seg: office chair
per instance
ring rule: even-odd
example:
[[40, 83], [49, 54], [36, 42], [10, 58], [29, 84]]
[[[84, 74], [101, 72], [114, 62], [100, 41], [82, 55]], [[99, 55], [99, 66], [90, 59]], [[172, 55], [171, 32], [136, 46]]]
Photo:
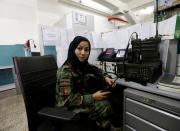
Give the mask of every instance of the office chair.
[[17, 80], [19, 83], [20, 88], [24, 99], [27, 115], [29, 131], [57, 131], [55, 130], [62, 131], [86, 131], [86, 130], [90, 131], [97, 130], [93, 128], [97, 128], [95, 122], [90, 120], [85, 120], [85, 118], [82, 118], [80, 114], [75, 113], [59, 107], [54, 107], [55, 103], [56, 76], [57, 69], [57, 65], [55, 59], [50, 55], [46, 56], [42, 56], [24, 57], [14, 57], [13, 60], [15, 72], [17, 76]]

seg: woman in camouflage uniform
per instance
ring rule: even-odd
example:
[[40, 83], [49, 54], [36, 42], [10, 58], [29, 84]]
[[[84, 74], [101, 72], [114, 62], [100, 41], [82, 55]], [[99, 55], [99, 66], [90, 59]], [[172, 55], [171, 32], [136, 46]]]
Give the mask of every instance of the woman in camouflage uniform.
[[[88, 117], [93, 120], [96, 120], [98, 124], [102, 127], [106, 127], [110, 124], [109, 119], [109, 118], [113, 113], [113, 111], [111, 105], [107, 99], [110, 94], [110, 92], [103, 92], [102, 90], [98, 90], [90, 93], [83, 83], [84, 77], [85, 73], [86, 75], [86, 71], [89, 67], [93, 67], [88, 63], [88, 60], [90, 53], [91, 48], [89, 40], [84, 37], [80, 36], [78, 36], [74, 38], [74, 39], [70, 44], [68, 52], [68, 55], [67, 59], [63, 65], [58, 69], [57, 74], [57, 75], [56, 98], [57, 102], [56, 106], [62, 107], [66, 107], [69, 110], [79, 113], [79, 112], [88, 113]], [[113, 80], [106, 75], [105, 76], [99, 68], [98, 70], [99, 74], [102, 74], [103, 78], [103, 80], [109, 84], [113, 84]], [[98, 86], [97, 89], [99, 88]]]

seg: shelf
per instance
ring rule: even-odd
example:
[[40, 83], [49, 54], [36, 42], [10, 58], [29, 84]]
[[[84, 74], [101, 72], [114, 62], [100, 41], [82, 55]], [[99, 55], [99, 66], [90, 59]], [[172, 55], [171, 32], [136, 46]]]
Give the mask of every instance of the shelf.
[[8, 65], [10, 66], [0, 66], [0, 69], [8, 69], [13, 68], [13, 65]]
[[0, 92], [3, 91], [4, 91], [16, 88], [15, 85], [15, 83], [10, 83], [12, 84], [1, 85], [0, 88]]
[[158, 12], [167, 11], [174, 10], [172, 9], [179, 8], [180, 7], [180, 3], [179, 3], [175, 5], [173, 5], [173, 6], [162, 9], [158, 10]]
[[14, 82], [13, 70], [13, 66], [0, 66], [0, 86], [6, 85]]

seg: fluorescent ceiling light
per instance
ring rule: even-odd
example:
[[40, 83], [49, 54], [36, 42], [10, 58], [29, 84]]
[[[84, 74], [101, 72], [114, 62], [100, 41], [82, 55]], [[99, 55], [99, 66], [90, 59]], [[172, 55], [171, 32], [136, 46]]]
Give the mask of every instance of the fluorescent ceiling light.
[[151, 6], [147, 7], [143, 9], [139, 10], [139, 13], [143, 15], [147, 15], [152, 14], [154, 10], [154, 6]]
[[85, 6], [87, 6], [94, 9], [104, 12], [111, 14], [113, 13], [113, 10], [110, 9], [94, 1], [90, 0], [71, 0]]

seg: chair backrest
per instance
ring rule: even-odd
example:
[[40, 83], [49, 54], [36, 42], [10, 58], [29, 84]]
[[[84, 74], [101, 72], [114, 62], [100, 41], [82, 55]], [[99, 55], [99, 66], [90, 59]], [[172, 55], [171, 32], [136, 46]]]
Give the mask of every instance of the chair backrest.
[[14, 57], [13, 60], [15, 72], [17, 76], [17, 80], [19, 83], [22, 94], [24, 99], [27, 115], [28, 121], [29, 131], [36, 131], [38, 126], [42, 121], [42, 118], [39, 117], [37, 113], [41, 108], [46, 107], [54, 107], [55, 101], [55, 95], [56, 79], [57, 65], [55, 60], [53, 56], [47, 55], [49, 56], [44, 56], [24, 57]]

